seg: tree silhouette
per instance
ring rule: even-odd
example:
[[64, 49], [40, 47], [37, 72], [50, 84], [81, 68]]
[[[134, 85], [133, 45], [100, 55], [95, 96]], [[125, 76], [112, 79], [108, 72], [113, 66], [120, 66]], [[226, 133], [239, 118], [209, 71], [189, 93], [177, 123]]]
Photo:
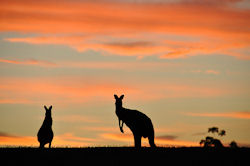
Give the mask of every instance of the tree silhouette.
[[201, 146], [204, 145], [204, 147], [212, 147], [213, 144], [212, 143], [214, 138], [212, 137], [207, 136], [205, 140], [204, 139], [200, 141], [200, 144]]
[[210, 127], [212, 128], [208, 128], [208, 134], [209, 132], [214, 133], [218, 133], [219, 130], [218, 127]]
[[225, 136], [226, 135], [226, 131], [225, 130], [221, 130], [218, 134], [220, 136]]
[[[205, 147], [215, 147], [219, 148], [223, 147], [223, 145], [220, 140], [213, 137], [207, 136], [206, 138], [201, 140], [200, 143], [201, 147], [203, 145]], [[216, 133], [220, 136], [222, 136], [226, 135], [226, 131], [224, 130], [219, 130], [219, 128], [217, 127], [210, 127], [212, 128], [208, 128], [208, 133], [210, 133], [210, 132], [214, 134], [215, 133]]]
[[199, 144], [200, 144], [201, 147], [204, 143], [205, 145], [206, 140], [202, 139]]

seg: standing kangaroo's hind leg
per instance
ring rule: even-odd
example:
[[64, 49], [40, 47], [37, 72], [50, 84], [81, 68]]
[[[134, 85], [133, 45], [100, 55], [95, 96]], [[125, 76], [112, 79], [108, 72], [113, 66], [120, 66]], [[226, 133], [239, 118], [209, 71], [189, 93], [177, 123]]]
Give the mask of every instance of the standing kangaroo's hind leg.
[[141, 136], [139, 135], [135, 135], [134, 133], [134, 143], [136, 148], [140, 148], [141, 146]]
[[40, 147], [38, 148], [44, 148], [45, 144], [44, 143], [40, 143]]
[[152, 147], [156, 147], [154, 140], [154, 136], [149, 136], [148, 138], [150, 146]]
[[51, 141], [49, 144], [49, 148], [51, 148]]

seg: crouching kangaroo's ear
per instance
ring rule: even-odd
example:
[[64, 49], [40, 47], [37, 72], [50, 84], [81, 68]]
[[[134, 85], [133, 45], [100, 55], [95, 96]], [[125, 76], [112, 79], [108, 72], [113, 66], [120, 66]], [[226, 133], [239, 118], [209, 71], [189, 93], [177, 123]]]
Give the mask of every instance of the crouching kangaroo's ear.
[[114, 95], [114, 98], [117, 99], [118, 99], [118, 97], [115, 93]]
[[49, 108], [50, 111], [52, 108], [52, 104]]
[[45, 110], [48, 110], [48, 108], [44, 105]]
[[124, 97], [124, 95], [122, 95], [121, 94], [120, 99], [123, 99]]

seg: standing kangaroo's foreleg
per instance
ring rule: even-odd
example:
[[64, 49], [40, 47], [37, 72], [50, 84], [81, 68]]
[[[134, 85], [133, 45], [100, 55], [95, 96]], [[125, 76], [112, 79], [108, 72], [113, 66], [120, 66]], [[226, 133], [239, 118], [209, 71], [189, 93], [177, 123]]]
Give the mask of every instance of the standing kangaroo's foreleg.
[[123, 124], [124, 122], [122, 120], [118, 119], [119, 123], [119, 127], [121, 132], [124, 133], [123, 128]]

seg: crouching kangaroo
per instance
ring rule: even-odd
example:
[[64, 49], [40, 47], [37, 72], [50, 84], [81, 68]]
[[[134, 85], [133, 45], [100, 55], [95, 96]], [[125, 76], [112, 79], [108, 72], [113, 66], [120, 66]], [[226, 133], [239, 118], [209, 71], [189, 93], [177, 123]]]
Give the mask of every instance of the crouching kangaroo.
[[144, 138], [148, 137], [149, 143], [151, 147], [156, 147], [156, 146], [154, 142], [154, 130], [153, 125], [150, 118], [148, 117], [144, 114], [136, 110], [132, 110], [124, 108], [123, 108], [122, 104], [122, 100], [124, 97], [124, 95], [121, 95], [120, 98], [116, 95], [114, 95], [114, 96], [116, 100], [115, 106], [116, 104], [116, 114], [118, 118], [120, 130], [123, 134], [123, 123], [124, 123], [129, 127], [132, 132], [134, 136], [134, 143], [135, 147], [141, 147], [141, 137], [145, 137]]
[[51, 147], [51, 143], [54, 135], [53, 136], [52, 125], [52, 121], [51, 112], [52, 106], [49, 107], [49, 110], [45, 105], [44, 107], [46, 111], [45, 116], [45, 118], [41, 127], [38, 132], [37, 136], [38, 138], [39, 143], [40, 141], [40, 148], [44, 148], [45, 144], [49, 143], [49, 148]]

